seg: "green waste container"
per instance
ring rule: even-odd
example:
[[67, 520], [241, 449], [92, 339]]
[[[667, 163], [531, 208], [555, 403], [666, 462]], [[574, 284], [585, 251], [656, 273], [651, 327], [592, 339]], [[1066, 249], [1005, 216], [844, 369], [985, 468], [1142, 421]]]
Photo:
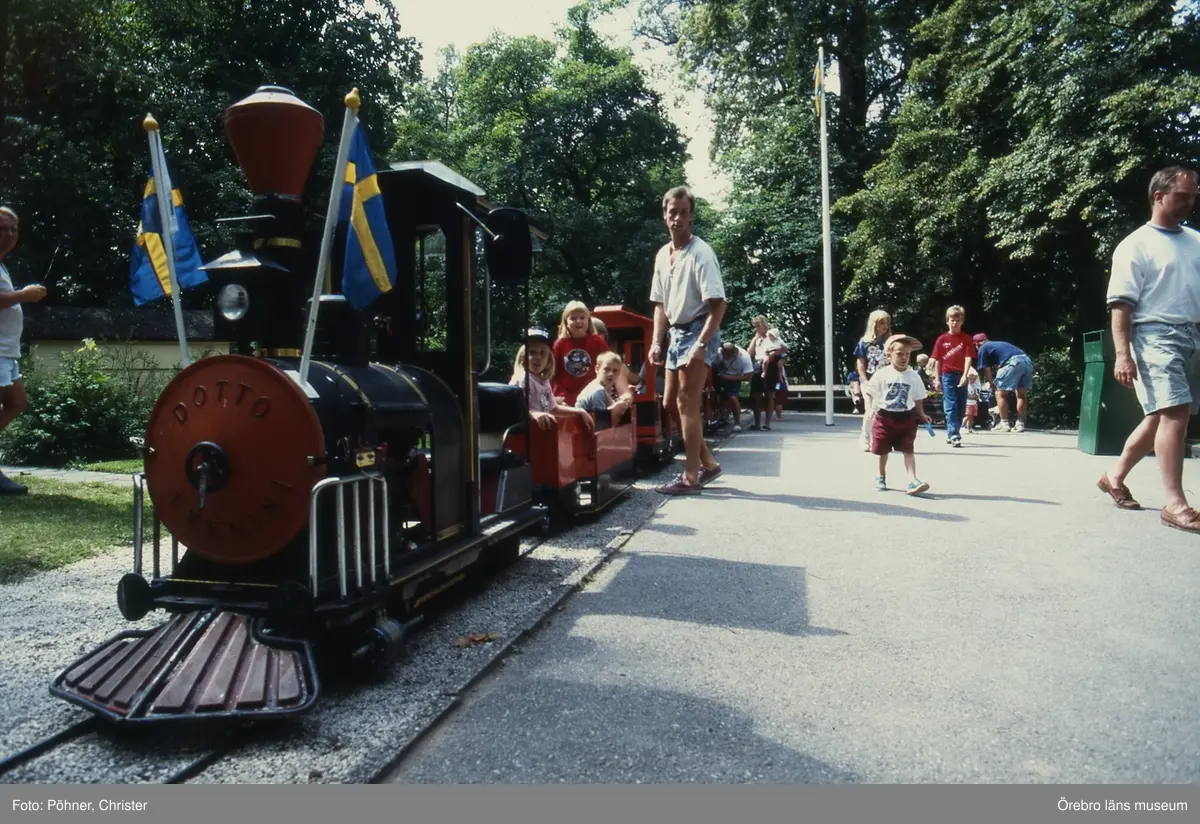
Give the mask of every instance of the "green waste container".
[[1115, 351], [1109, 329], [1084, 333], [1084, 357], [1085, 367], [1078, 436], [1078, 449], [1090, 455], [1119, 455], [1128, 436], [1143, 420], [1144, 414], [1133, 390], [1121, 385], [1112, 374], [1115, 361]]

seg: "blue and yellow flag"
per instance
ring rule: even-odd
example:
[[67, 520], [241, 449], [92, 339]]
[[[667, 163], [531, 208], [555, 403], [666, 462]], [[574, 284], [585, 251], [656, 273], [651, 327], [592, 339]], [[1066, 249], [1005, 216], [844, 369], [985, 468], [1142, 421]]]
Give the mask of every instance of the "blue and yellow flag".
[[[152, 175], [145, 186], [140, 220], [131, 259], [130, 284], [135, 304], [139, 306], [172, 293], [166, 255], [162, 239], [162, 230], [154, 177]], [[178, 188], [173, 188], [172, 195], [176, 228], [173, 238], [177, 279], [181, 290], [202, 284], [209, 279], [201, 267], [202, 262], [197, 245], [184, 211], [182, 196]]]
[[357, 123], [348, 158], [339, 219], [348, 222], [345, 256], [342, 273], [342, 292], [357, 311], [393, 288], [396, 278], [396, 261], [391, 236], [387, 225], [384, 206], [363, 125]]

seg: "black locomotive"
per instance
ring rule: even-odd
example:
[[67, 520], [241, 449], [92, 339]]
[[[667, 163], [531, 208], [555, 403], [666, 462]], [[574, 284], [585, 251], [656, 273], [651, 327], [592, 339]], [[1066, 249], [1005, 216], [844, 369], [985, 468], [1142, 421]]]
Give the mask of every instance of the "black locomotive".
[[170, 618], [155, 629], [124, 632], [66, 668], [51, 684], [51, 692], [114, 722], [138, 724], [214, 718], [277, 717], [304, 711], [317, 700], [326, 666], [387, 662], [438, 595], [517, 558], [520, 536], [545, 524], [548, 510], [535, 497], [529, 452], [508, 447], [525, 431], [528, 410], [520, 387], [480, 381], [490, 362], [490, 296], [493, 283], [524, 284], [531, 272], [531, 226], [522, 212], [488, 204], [481, 189], [437, 162], [404, 163], [377, 173], [398, 265], [396, 285], [360, 314], [340, 294], [321, 294], [309, 380], [302, 384], [298, 375], [316, 256], [305, 235], [301, 195], [325, 132], [322, 116], [285, 89], [265, 86], [225, 111], [225, 128], [255, 198], [255, 215], [243, 219], [236, 248], [205, 267], [218, 294], [214, 308], [217, 337], [236, 342], [241, 353], [203, 358], [180, 372], [163, 391], [147, 425], [144, 448], [145, 471], [137, 477], [133, 570], [118, 582], [118, 608], [131, 621], [162, 608]]

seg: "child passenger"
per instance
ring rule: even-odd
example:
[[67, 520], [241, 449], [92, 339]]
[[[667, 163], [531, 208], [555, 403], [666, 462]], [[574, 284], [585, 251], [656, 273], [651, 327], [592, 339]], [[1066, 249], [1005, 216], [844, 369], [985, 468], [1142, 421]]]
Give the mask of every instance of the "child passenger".
[[[597, 356], [596, 378], [580, 392], [577, 403], [579, 408], [595, 414], [597, 431], [616, 425], [630, 406], [629, 400], [621, 396], [617, 383], [624, 365], [619, 355], [610, 351]], [[598, 413], [609, 413], [605, 416]]]
[[581, 390], [595, 377], [595, 363], [599, 355], [610, 350], [607, 341], [597, 333], [590, 311], [585, 304], [579, 301], [571, 301], [564, 307], [558, 329], [558, 336], [553, 345], [554, 370], [553, 387], [556, 398], [562, 403], [574, 405]]
[[544, 328], [532, 327], [527, 330], [526, 342], [518, 351], [513, 374], [509, 384], [520, 386], [526, 395], [531, 423], [542, 429], [551, 429], [554, 418], [579, 417], [582, 425], [590, 432], [594, 427], [594, 422], [590, 414], [584, 410], [559, 403], [554, 394], [551, 382], [554, 375], [554, 362], [550, 336]]
[[873, 453], [878, 456], [877, 490], [886, 491], [886, 470], [889, 454], [893, 449], [902, 453], [905, 467], [910, 481], [905, 492], [910, 495], [919, 494], [929, 489], [929, 485], [917, 478], [914, 445], [918, 424], [930, 423], [929, 417], [925, 414], [923, 404], [927, 391], [917, 372], [909, 368], [910, 353], [921, 346], [919, 341], [907, 335], [897, 334], [888, 338], [884, 348], [889, 365], [880, 367], [871, 378], [866, 395], [872, 401], [874, 412], [871, 436]]

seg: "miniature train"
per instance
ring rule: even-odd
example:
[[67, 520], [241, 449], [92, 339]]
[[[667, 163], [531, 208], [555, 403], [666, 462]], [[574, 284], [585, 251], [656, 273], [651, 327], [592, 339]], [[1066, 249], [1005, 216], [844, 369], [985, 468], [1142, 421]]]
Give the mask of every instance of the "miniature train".
[[[144, 472], [136, 476], [133, 569], [118, 582], [118, 608], [132, 622], [160, 608], [170, 616], [160, 627], [122, 632], [66, 668], [49, 686], [52, 693], [119, 725], [286, 717], [313, 707], [326, 675], [389, 662], [440, 595], [489, 576], [518, 556], [521, 536], [544, 527], [552, 513], [587, 514], [611, 505], [631, 486], [636, 464], [675, 453], [679, 438], [668, 437], [648, 353], [651, 321], [620, 306], [598, 308], [627, 364], [648, 370], [634, 409], [600, 433], [561, 420], [549, 431], [531, 427], [522, 387], [480, 380], [491, 364], [490, 295], [494, 284], [527, 288], [532, 269], [531, 225], [522, 211], [490, 205], [484, 191], [438, 162], [402, 162], [376, 174], [397, 259], [397, 283], [364, 312], [356, 312], [341, 294], [321, 294], [309, 380], [302, 385], [298, 370], [316, 257], [306, 243], [301, 198], [325, 131], [322, 115], [284, 88], [267, 86], [227, 109], [223, 123], [255, 200], [255, 215], [245, 219], [234, 250], [204, 266], [216, 292], [215, 333], [244, 353], [202, 358], [178, 373], [160, 395], [145, 430]], [[434, 291], [441, 305], [429, 311]]]

